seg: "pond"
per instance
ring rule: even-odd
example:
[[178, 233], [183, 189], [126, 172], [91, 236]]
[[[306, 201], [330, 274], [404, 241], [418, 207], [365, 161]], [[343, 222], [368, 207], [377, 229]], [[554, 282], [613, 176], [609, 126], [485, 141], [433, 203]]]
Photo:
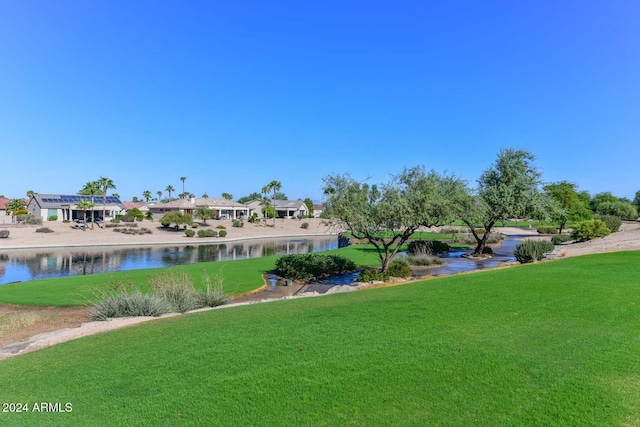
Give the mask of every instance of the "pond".
[[160, 246], [135, 246], [123, 247], [119, 246], [8, 250], [0, 253], [0, 285], [9, 283], [41, 279], [150, 268], [156, 268], [210, 261], [234, 260], [276, 255], [307, 253], [330, 250], [338, 247], [337, 237], [333, 237], [261, 239], [215, 244]]
[[[421, 277], [445, 275], [484, 269], [496, 267], [502, 264], [515, 261], [514, 251], [517, 245], [522, 242], [525, 236], [521, 235], [506, 236], [501, 246], [494, 249], [494, 257], [486, 259], [476, 259], [463, 257], [463, 255], [471, 253], [473, 250], [453, 250], [440, 258], [444, 262], [441, 266], [422, 270], [415, 269], [414, 277]], [[306, 292], [311, 292], [324, 293], [334, 286], [352, 285], [357, 280], [359, 273], [348, 273], [346, 274], [338, 275], [310, 283], [305, 289]]]

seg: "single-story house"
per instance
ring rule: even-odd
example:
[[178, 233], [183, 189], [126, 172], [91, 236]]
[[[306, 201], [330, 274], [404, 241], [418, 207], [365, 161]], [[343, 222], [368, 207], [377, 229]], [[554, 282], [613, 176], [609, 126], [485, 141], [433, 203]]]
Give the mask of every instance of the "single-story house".
[[149, 210], [149, 206], [147, 202], [122, 202], [124, 206], [125, 210], [125, 213], [132, 209], [136, 208], [140, 210], [144, 216]]
[[[6, 205], [15, 199], [12, 199], [0, 198], [0, 224], [11, 223], [13, 219], [11, 212], [7, 211]], [[28, 200], [22, 199], [24, 202], [26, 207]]]
[[154, 216], [154, 219], [158, 219], [167, 212], [179, 212], [185, 214], [191, 214], [195, 216], [199, 208], [207, 207], [213, 211], [213, 218], [226, 219], [241, 219], [249, 216], [249, 207], [245, 204], [222, 198], [197, 198], [193, 195], [188, 198], [183, 198], [166, 203], [150, 204], [149, 209]]
[[[308, 207], [301, 199], [295, 200], [282, 200], [276, 199], [275, 201], [271, 200], [269, 202], [270, 205], [275, 202], [276, 217], [280, 218], [297, 218], [308, 217]], [[256, 213], [259, 218], [263, 218], [262, 206], [260, 200], [255, 200], [247, 204], [250, 209], [250, 215]]]
[[[35, 194], [27, 204], [27, 210], [36, 217], [40, 218], [44, 221], [47, 221], [54, 217], [59, 221], [80, 219], [84, 219], [84, 210], [77, 207], [77, 204], [82, 201], [92, 201], [92, 196], [84, 195]], [[92, 210], [94, 218], [101, 218], [103, 213], [104, 207], [106, 218], [113, 218], [118, 214], [123, 213], [125, 207], [118, 197], [110, 196], [106, 196], [106, 204], [103, 208], [103, 195], [93, 196], [94, 206]], [[87, 216], [92, 217], [91, 211], [87, 211]]]
[[323, 212], [324, 210], [324, 206], [321, 204], [314, 204], [313, 207], [313, 217], [315, 218], [319, 218]]

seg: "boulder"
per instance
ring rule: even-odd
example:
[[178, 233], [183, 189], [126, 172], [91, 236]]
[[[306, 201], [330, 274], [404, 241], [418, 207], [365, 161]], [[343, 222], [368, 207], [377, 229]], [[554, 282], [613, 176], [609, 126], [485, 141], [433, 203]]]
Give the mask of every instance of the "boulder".
[[0, 230], [0, 238], [8, 238], [10, 233], [10, 231], [8, 230]]

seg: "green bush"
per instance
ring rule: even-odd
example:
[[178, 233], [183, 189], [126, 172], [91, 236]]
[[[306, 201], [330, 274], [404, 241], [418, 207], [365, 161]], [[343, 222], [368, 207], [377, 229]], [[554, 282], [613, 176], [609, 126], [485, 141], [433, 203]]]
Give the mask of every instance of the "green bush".
[[254, 212], [251, 216], [250, 218], [249, 216], [248, 222], [252, 223], [260, 221], [259, 220], [257, 213]]
[[342, 256], [336, 255], [324, 255], [312, 253], [306, 254], [296, 254], [283, 256], [276, 261], [276, 271], [278, 275], [290, 279], [305, 279], [343, 273], [355, 270], [356, 266], [354, 262]]
[[123, 221], [124, 222], [131, 223], [135, 221], [137, 219], [132, 215], [127, 214], [125, 215], [120, 216], [119, 220]]
[[219, 237], [226, 237], [227, 233], [227, 231], [223, 230], [221, 230], [218, 234]]
[[53, 230], [47, 227], [43, 227], [36, 229], [35, 232], [46, 233], [50, 233], [54, 232]]
[[185, 233], [186, 237], [194, 237], [195, 235], [195, 231], [193, 230], [188, 229], [184, 231], [186, 232]]
[[407, 262], [400, 259], [397, 259], [390, 263], [389, 267], [387, 269], [387, 274], [393, 277], [404, 278], [412, 276], [412, 271]]
[[362, 270], [359, 275], [357, 281], [363, 283], [375, 281], [381, 281], [385, 282], [389, 280], [389, 277], [387, 273], [384, 273], [376, 269], [372, 268], [367, 268]]
[[398, 254], [395, 259], [400, 260], [411, 266], [423, 266], [438, 265], [443, 264], [443, 261], [438, 258], [439, 257], [424, 254], [410, 255]]
[[198, 233], [198, 237], [202, 238], [211, 237], [217, 237], [218, 233], [217, 231], [209, 229], [200, 229], [202, 230], [198, 230], [197, 235]]
[[595, 218], [601, 220], [605, 223], [607, 227], [612, 233], [617, 232], [622, 224], [622, 222], [620, 218], [616, 216], [612, 215], [599, 215]]
[[544, 256], [544, 254], [553, 250], [555, 246], [550, 241], [542, 240], [526, 240], [517, 246], [514, 252], [514, 255], [517, 261], [521, 263], [529, 263], [541, 260]]
[[[130, 216], [134, 218], [134, 219], [138, 221], [142, 221], [144, 218], [144, 216], [142, 212], [139, 208], [133, 208], [128, 210], [126, 215], [124, 216]], [[124, 221], [127, 222], [131, 222], [129, 221]]]
[[554, 245], [559, 245], [561, 244], [572, 240], [571, 236], [572, 235], [563, 233], [564, 234], [560, 234], [552, 236], [551, 241]]
[[587, 220], [579, 222], [573, 229], [573, 231], [571, 234], [572, 239], [581, 242], [590, 240], [599, 237], [603, 237], [611, 233], [605, 222], [599, 219], [595, 219], [591, 220]]
[[48, 221], [57, 221], [58, 217], [57, 215], [52, 215], [48, 217]]
[[32, 214], [28, 214], [26, 217], [26, 222], [27, 224], [36, 225], [41, 225], [42, 223], [42, 218], [36, 217], [33, 215]]
[[223, 230], [227, 228], [223, 225], [219, 225], [215, 227], [218, 229], [219, 229]]
[[236, 227], [239, 228], [243, 227], [244, 223], [243, 221], [239, 220], [233, 220], [232, 223], [232, 227]]
[[308, 229], [309, 227], [309, 223], [307, 222], [303, 222], [300, 227], [303, 229]]
[[493, 249], [489, 246], [485, 246], [482, 251], [482, 254], [491, 255], [493, 255], [494, 254]]
[[556, 227], [552, 226], [541, 226], [537, 228], [537, 232], [541, 234], [556, 234], [558, 233], [558, 229]]
[[407, 250], [409, 254], [415, 255], [419, 254], [436, 255], [449, 252], [450, 247], [447, 243], [437, 240], [417, 240], [411, 241], [408, 245]]
[[193, 228], [198, 228], [199, 226], [199, 224], [197, 223], [192, 223], [191, 226]]

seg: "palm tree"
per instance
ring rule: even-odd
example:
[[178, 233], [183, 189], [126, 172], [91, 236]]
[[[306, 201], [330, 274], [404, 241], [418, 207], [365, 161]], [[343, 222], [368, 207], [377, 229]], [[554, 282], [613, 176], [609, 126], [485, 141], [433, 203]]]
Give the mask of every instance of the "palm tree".
[[112, 193], [112, 196], [115, 197], [120, 198], [120, 197], [119, 193]]
[[168, 185], [166, 189], [164, 190], [167, 191], [169, 194], [169, 201], [173, 200], [171, 198], [171, 192], [175, 190], [175, 189], [172, 185]]
[[162, 202], [161, 201], [161, 198], [163, 193], [162, 191], [157, 191], [156, 193], [158, 196], [158, 203]]
[[[79, 194], [83, 195], [87, 195], [91, 196], [91, 204], [92, 204], [91, 208], [93, 208], [95, 205], [94, 197], [100, 194], [101, 190], [100, 187], [100, 183], [97, 181], [91, 181], [86, 183], [80, 191]], [[92, 209], [92, 229], [93, 229], [94, 218], [94, 214]], [[85, 224], [86, 222], [86, 210], [85, 212]]]
[[[81, 201], [76, 204], [77, 208], [83, 210], [84, 214], [83, 218], [84, 222], [83, 231], [87, 230], [86, 229], [86, 224], [87, 210], [93, 209], [94, 205], [95, 204], [91, 202], [86, 200]], [[92, 224], [92, 228], [93, 230], [93, 226]]]
[[106, 214], [106, 206], [107, 190], [110, 189], [116, 189], [116, 187], [112, 180], [108, 178], [104, 177], [100, 177], [98, 181], [97, 181], [102, 189], [103, 195], [102, 193], [103, 199], [103, 211], [102, 220], [104, 221]]
[[233, 195], [229, 193], [223, 192], [221, 196], [223, 196], [221, 197], [227, 200], [231, 200], [233, 199]]
[[272, 190], [273, 190], [273, 196], [274, 218], [274, 228], [277, 214], [277, 211], [275, 206], [275, 202], [276, 192], [280, 191], [282, 187], [281, 181], [273, 180], [266, 187]]
[[148, 202], [152, 195], [150, 191], [148, 190], [144, 190], [142, 194], [148, 204]]
[[32, 190], [28, 190], [26, 193], [26, 194], [29, 199], [33, 197], [36, 193]]
[[205, 192], [202, 196], [202, 198], [209, 198], [208, 194]]
[[182, 187], [183, 187], [182, 191], [183, 193], [185, 192], [184, 183], [187, 178], [188, 177], [183, 176], [181, 177], [180, 178], [181, 182], [182, 180]]
[[260, 203], [263, 208], [265, 223], [266, 225], [267, 219], [268, 210], [269, 202], [267, 196], [267, 194], [270, 190], [269, 186], [267, 185], [266, 185], [262, 187], [261, 191], [262, 195], [261, 199], [261, 203]]

